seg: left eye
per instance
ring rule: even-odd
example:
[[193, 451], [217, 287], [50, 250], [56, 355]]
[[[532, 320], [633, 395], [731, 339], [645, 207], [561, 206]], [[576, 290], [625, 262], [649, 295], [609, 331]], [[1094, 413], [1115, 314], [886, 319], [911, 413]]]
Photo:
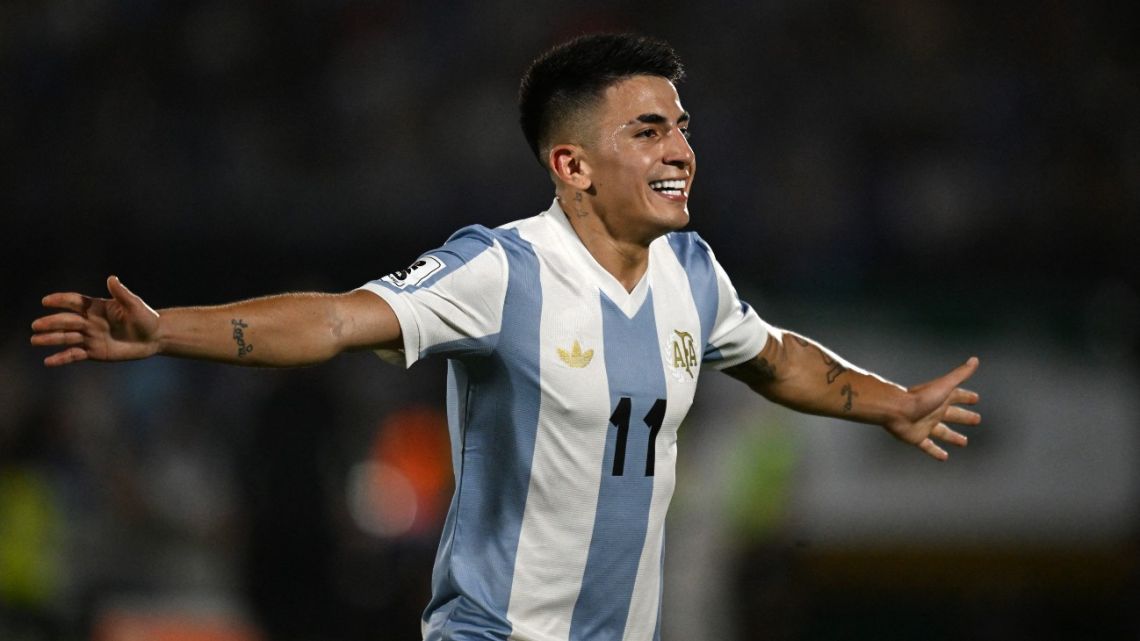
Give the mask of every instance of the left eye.
[[679, 129], [684, 137], [688, 140], [689, 139], [691, 139], [692, 135], [689, 128], [687, 127], [683, 127]]

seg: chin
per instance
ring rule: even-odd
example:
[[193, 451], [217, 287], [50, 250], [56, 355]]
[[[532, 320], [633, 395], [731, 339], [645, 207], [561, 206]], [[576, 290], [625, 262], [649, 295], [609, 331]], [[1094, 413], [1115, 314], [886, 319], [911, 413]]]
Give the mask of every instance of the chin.
[[653, 221], [653, 229], [649, 240], [653, 240], [671, 232], [680, 230], [687, 226], [689, 222], [689, 217], [687, 209], [680, 212], [671, 212], [656, 217]]
[[665, 218], [664, 221], [668, 227], [668, 231], [673, 231], [681, 229], [688, 225], [690, 218], [689, 212], [686, 205], [686, 207], [679, 211], [670, 212], [669, 216]]

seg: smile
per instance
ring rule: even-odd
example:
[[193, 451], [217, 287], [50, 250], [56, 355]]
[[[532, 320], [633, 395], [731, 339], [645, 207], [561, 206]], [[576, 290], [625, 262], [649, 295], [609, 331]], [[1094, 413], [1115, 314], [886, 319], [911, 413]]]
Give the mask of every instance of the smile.
[[653, 181], [649, 183], [649, 187], [653, 190], [666, 196], [682, 196], [686, 181], [678, 178], [673, 180], [663, 180]]

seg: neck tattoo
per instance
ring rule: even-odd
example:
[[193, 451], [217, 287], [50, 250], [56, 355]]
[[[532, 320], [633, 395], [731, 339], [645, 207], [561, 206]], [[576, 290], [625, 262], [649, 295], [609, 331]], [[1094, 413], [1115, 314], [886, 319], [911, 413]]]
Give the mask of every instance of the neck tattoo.
[[575, 207], [577, 211], [577, 216], [581, 219], [589, 214], [582, 208], [582, 203], [583, 199], [582, 192], [576, 192], [575, 197]]

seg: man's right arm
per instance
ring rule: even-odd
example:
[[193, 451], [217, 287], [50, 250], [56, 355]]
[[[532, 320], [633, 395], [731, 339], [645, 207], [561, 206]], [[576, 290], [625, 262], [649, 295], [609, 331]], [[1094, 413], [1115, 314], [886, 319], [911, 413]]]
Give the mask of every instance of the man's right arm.
[[74, 293], [57, 293], [44, 297], [44, 306], [64, 311], [39, 318], [32, 325], [32, 345], [62, 348], [44, 359], [45, 365], [56, 366], [83, 360], [117, 361], [144, 358], [157, 354], [253, 366], [286, 367], [320, 363], [344, 351], [401, 347], [400, 325], [392, 309], [377, 295], [361, 290], [340, 294], [303, 293], [283, 294], [217, 306], [171, 308], [155, 312], [114, 277], [108, 279], [109, 299], [97, 299]]

